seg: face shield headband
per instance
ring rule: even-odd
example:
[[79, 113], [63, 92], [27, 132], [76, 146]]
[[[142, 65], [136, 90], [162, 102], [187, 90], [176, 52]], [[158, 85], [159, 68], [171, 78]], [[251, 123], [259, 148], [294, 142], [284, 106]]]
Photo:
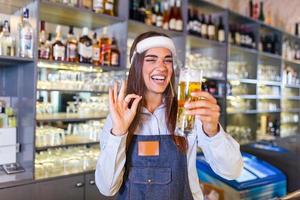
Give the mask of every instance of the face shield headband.
[[170, 38], [163, 36], [153, 36], [140, 41], [140, 42], [137, 43], [136, 48], [130, 60], [130, 63], [132, 63], [137, 53], [140, 54], [152, 48], [166, 48], [170, 50], [172, 54], [173, 60], [173, 61], [175, 61], [176, 53], [176, 51], [174, 43]]

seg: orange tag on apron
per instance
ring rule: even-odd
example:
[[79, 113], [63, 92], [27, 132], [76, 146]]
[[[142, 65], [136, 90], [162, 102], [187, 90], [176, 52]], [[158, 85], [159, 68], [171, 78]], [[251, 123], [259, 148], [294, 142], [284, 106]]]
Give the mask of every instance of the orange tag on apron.
[[159, 141], [139, 141], [138, 144], [138, 155], [141, 156], [158, 156], [159, 154]]

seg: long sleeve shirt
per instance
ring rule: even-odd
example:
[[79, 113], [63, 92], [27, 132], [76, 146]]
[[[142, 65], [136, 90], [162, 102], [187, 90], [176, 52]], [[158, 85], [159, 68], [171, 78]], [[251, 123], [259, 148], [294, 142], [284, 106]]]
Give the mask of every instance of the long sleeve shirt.
[[[214, 137], [209, 137], [203, 132], [201, 121], [196, 119], [195, 125], [193, 131], [187, 136], [188, 146], [187, 157], [188, 177], [189, 183], [194, 200], [203, 200], [203, 194], [201, 190], [198, 178], [196, 166], [196, 159], [197, 147], [201, 148], [207, 161], [215, 173], [227, 179], [237, 179], [241, 172], [243, 167], [243, 162], [238, 143], [228, 134], [224, 132], [223, 128], [221, 126], [219, 131]], [[122, 185], [126, 159], [126, 142], [127, 134], [120, 136], [115, 136], [111, 134], [112, 124], [112, 120], [109, 114], [106, 120], [103, 130], [100, 136], [100, 155], [98, 159], [95, 174], [96, 185], [101, 193], [107, 196], [112, 196], [116, 194]], [[165, 105], [161, 104], [152, 114], [146, 108], [142, 108], [141, 114], [141, 121], [133, 134], [138, 135], [170, 135], [166, 125], [165, 114]]]

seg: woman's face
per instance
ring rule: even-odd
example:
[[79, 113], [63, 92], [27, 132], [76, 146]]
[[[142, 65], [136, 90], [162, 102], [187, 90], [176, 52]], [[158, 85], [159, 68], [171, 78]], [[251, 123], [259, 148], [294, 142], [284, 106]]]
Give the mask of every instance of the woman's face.
[[168, 85], [170, 81], [173, 71], [173, 61], [172, 54], [169, 49], [165, 48], [152, 48], [146, 51], [143, 63], [143, 67], [142, 69], [144, 81], [148, 91], [146, 92], [149, 92], [157, 94], [161, 94], [164, 92]]

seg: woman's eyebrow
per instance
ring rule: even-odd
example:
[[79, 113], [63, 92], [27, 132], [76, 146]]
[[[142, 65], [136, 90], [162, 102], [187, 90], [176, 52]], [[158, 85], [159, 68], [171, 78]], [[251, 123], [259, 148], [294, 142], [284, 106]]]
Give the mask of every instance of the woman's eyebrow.
[[[150, 55], [146, 55], [145, 58], [149, 57], [154, 58], [158, 58], [158, 56], [157, 55], [149, 54]], [[172, 56], [170, 55], [168, 55], [163, 58], [172, 58]]]

